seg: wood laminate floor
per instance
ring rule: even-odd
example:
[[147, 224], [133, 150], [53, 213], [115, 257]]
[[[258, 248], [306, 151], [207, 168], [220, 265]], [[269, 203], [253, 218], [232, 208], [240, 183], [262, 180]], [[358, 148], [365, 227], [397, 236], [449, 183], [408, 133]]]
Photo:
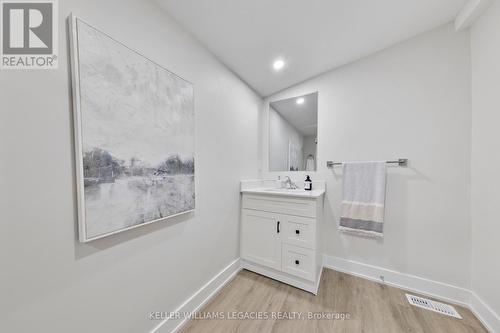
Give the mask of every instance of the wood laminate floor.
[[[464, 319], [457, 319], [412, 306], [407, 302], [405, 291], [324, 268], [319, 291], [317, 296], [252, 272], [243, 270], [227, 285], [201, 310], [196, 319], [192, 319], [185, 324], [179, 332], [185, 333], [200, 332], [231, 332], [252, 333], [281, 332], [286, 333], [301, 332], [381, 332], [385, 333], [394, 332], [448, 332], [452, 333], [473, 332], [488, 332], [469, 310], [458, 306], [454, 306]], [[349, 314], [349, 319], [322, 319], [310, 320], [304, 319], [311, 313], [317, 315]], [[267, 313], [268, 319], [253, 320], [249, 319], [234, 319], [238, 316], [266, 316]], [[219, 314], [226, 319], [202, 319]], [[299, 312], [302, 317], [293, 319]], [[278, 314], [289, 318], [277, 318]]]

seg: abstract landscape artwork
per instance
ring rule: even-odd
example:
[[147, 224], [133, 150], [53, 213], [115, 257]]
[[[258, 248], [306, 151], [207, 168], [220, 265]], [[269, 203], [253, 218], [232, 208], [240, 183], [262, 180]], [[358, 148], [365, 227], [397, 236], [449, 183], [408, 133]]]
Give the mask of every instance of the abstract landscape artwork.
[[125, 46], [76, 17], [71, 17], [72, 41], [72, 58], [76, 155], [77, 163], [79, 227], [79, 240], [85, 242], [194, 210], [195, 204], [194, 117], [194, 96], [192, 84]]

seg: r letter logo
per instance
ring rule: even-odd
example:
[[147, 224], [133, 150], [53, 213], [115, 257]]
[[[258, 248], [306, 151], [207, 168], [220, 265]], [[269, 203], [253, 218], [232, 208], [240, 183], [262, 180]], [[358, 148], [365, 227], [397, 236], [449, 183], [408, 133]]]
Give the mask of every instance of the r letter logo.
[[1, 46], [2, 47], [0, 68], [5, 69], [53, 69], [57, 68], [57, 23], [58, 19], [57, 14], [57, 5], [56, 0], [36, 1], [23, 2], [25, 1], [1, 0], [1, 7], [2, 31], [1, 35], [2, 39]]

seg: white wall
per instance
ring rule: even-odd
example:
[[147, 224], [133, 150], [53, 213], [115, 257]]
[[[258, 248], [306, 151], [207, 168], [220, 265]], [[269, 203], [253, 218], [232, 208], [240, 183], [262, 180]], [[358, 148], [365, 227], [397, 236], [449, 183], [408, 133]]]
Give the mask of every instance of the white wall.
[[[239, 212], [239, 179], [255, 178], [259, 167], [258, 138], [259, 110], [263, 101], [177, 25], [153, 2], [141, 0], [60, 0], [60, 50], [58, 71], [0, 71], [0, 202], [2, 206], [0, 210], [0, 332], [147, 332], [159, 323], [148, 319], [150, 311], [172, 311], [218, 272], [239, 256], [238, 228]], [[196, 139], [196, 214], [145, 226], [86, 244], [80, 244], [76, 239], [75, 165], [74, 160], [66, 20], [71, 11], [77, 15], [160, 64], [194, 83], [195, 87]]]
[[471, 32], [472, 70], [472, 290], [496, 313], [497, 319], [496, 326], [500, 329], [500, 285], [500, 261], [498, 257], [500, 250], [500, 212], [498, 208], [500, 195], [500, 175], [499, 171], [500, 159], [499, 149], [500, 135], [499, 125], [500, 121], [500, 4], [497, 0], [474, 25]]
[[[318, 171], [312, 177], [327, 180], [326, 213], [324, 247], [326, 254], [462, 287], [468, 287], [470, 282], [470, 142], [471, 138], [470, 63], [469, 32], [456, 33], [451, 25], [446, 25], [356, 62], [303, 83], [272, 96], [267, 100], [276, 100], [318, 91]], [[389, 168], [388, 175], [385, 233], [384, 240], [373, 240], [342, 234], [337, 231], [342, 182], [341, 169], [328, 170], [325, 165], [327, 160], [343, 161], [356, 160], [387, 160], [407, 157], [411, 163], [408, 168]], [[267, 177], [276, 177], [279, 173], [263, 173]], [[297, 173], [297, 177], [302, 180], [304, 173]]]
[[[303, 147], [303, 139], [303, 135], [279, 113], [271, 107], [269, 111], [270, 141], [270, 170], [284, 171], [289, 169], [289, 143], [291, 142], [297, 146], [297, 147]], [[303, 167], [303, 148], [302, 148], [299, 160], [299, 165]]]

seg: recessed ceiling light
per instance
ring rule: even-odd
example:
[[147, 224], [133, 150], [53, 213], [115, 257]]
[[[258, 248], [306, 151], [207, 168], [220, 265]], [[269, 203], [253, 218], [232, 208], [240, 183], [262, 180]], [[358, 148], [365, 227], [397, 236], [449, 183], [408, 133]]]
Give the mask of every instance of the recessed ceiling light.
[[300, 105], [303, 104], [304, 104], [305, 100], [303, 97], [299, 97], [301, 98], [297, 98], [296, 103]]
[[278, 59], [273, 62], [273, 68], [275, 71], [279, 71], [283, 69], [285, 65], [285, 64], [284, 60], [280, 59]]

